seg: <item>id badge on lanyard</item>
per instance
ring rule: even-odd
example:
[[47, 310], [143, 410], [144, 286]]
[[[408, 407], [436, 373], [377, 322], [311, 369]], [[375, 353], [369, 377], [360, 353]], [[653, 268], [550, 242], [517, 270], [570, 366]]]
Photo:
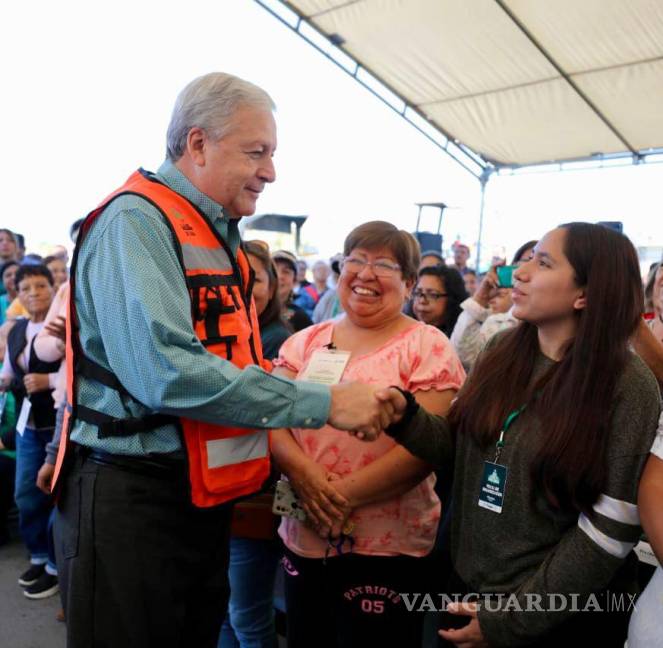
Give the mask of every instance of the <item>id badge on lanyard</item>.
[[26, 396], [23, 400], [22, 406], [19, 415], [15, 428], [17, 433], [22, 437], [24, 433], [28, 423], [32, 405], [30, 399]]
[[349, 352], [326, 348], [321, 348], [314, 351], [303, 373], [298, 376], [298, 379], [310, 382], [327, 385], [334, 385], [340, 383], [351, 354]]
[[481, 481], [478, 503], [479, 507], [498, 514], [502, 513], [505, 493], [505, 489], [508, 473], [507, 467], [498, 463], [504, 443], [504, 438], [505, 434], [515, 419], [521, 414], [525, 407], [524, 406], [510, 413], [505, 422], [496, 445], [496, 452], [494, 462], [485, 461], [483, 473]]
[[496, 463], [485, 461], [478, 504], [481, 507], [496, 513], [501, 513], [503, 508], [504, 495], [508, 469], [504, 466]]

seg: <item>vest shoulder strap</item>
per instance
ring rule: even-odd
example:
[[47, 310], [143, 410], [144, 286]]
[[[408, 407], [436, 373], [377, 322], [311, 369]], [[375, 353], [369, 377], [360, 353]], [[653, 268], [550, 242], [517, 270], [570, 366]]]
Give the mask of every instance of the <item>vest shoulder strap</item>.
[[142, 417], [137, 417], [118, 419], [106, 414], [79, 404], [76, 408], [76, 417], [83, 421], [98, 426], [98, 439], [130, 436], [143, 432], [152, 430], [168, 424], [177, 424], [179, 419], [173, 416], [159, 413], [150, 414]]
[[75, 361], [75, 370], [76, 374], [97, 382], [105, 386], [115, 390], [125, 395], [131, 396], [114, 373], [106, 369], [100, 365], [94, 362], [81, 353], [79, 353]]
[[26, 339], [26, 334], [29, 322], [29, 319], [18, 319], [10, 331], [7, 338], [7, 344], [9, 351], [9, 356], [10, 362], [16, 374], [19, 368], [17, 362], [18, 358], [25, 348], [27, 342]]

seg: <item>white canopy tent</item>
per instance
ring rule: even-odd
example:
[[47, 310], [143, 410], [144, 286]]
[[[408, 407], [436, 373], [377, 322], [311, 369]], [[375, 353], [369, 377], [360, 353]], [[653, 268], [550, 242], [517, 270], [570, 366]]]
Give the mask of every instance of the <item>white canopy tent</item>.
[[482, 192], [492, 172], [526, 166], [586, 160], [633, 163], [663, 160], [663, 0], [256, 0], [402, 115], [481, 181]]

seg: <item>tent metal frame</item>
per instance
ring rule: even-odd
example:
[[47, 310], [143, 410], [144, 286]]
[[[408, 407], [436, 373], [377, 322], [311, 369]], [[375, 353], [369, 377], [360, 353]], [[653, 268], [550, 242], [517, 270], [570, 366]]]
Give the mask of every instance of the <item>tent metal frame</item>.
[[479, 268], [483, 228], [486, 186], [493, 174], [512, 174], [521, 171], [560, 172], [582, 168], [603, 168], [663, 162], [663, 148], [654, 148], [638, 151], [577, 85], [552, 56], [536, 39], [502, 0], [493, 0], [532, 44], [548, 61], [577, 95], [622, 143], [626, 151], [610, 154], [599, 153], [581, 157], [559, 160], [546, 160], [525, 165], [501, 163], [484, 157], [456, 139], [441, 126], [427, 116], [378, 75], [344, 49], [342, 35], [324, 33], [287, 0], [253, 0], [259, 5], [352, 78], [407, 122], [480, 182], [481, 193], [476, 263]]
[[606, 126], [620, 141], [633, 157], [639, 159], [643, 156], [635, 148], [617, 128], [588, 97], [556, 60], [533, 35], [511, 10], [506, 5], [504, 0], [494, 0], [511, 21], [554, 68], [567, 84], [574, 92]]
[[[365, 65], [361, 63], [343, 49], [341, 39], [324, 33], [299, 12], [286, 0], [253, 0], [352, 78], [392, 110], [398, 114], [458, 164], [477, 179], [491, 166], [487, 160], [467, 147], [459, 143], [441, 127], [433, 122], [421, 111]], [[276, 10], [274, 5], [280, 5], [295, 16], [294, 23]], [[383, 92], [376, 91], [374, 85], [382, 86]], [[352, 62], [351, 69], [344, 63], [346, 59]], [[303, 29], [307, 29], [311, 32], [308, 36]], [[325, 48], [322, 43], [328, 44]]]

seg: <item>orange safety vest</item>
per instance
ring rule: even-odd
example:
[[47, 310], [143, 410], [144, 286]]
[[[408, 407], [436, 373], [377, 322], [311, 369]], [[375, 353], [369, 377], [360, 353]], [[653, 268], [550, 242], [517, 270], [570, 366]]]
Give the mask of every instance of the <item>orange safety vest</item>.
[[180, 421], [188, 458], [192, 502], [199, 507], [210, 507], [248, 496], [260, 490], [270, 474], [269, 435], [266, 431], [212, 424], [192, 419], [155, 413], [142, 418], [116, 419], [81, 405], [77, 401], [75, 375], [82, 375], [130, 396], [114, 374], [85, 357], [80, 345], [74, 295], [77, 259], [82, 242], [97, 218], [114, 198], [124, 195], [136, 195], [145, 199], [160, 211], [171, 231], [190, 295], [193, 326], [196, 335], [209, 352], [232, 363], [241, 369], [251, 364], [269, 367], [268, 361], [263, 360], [256, 310], [251, 296], [254, 276], [246, 255], [240, 246], [236, 258], [205, 215], [192, 203], [163, 184], [152, 175], [141, 169], [131, 175], [124, 185], [109, 196], [86, 217], [79, 234], [72, 264], [66, 352], [68, 401], [53, 482], [54, 490], [67, 453], [69, 433], [74, 420], [79, 419], [98, 425], [99, 438], [128, 435]]

